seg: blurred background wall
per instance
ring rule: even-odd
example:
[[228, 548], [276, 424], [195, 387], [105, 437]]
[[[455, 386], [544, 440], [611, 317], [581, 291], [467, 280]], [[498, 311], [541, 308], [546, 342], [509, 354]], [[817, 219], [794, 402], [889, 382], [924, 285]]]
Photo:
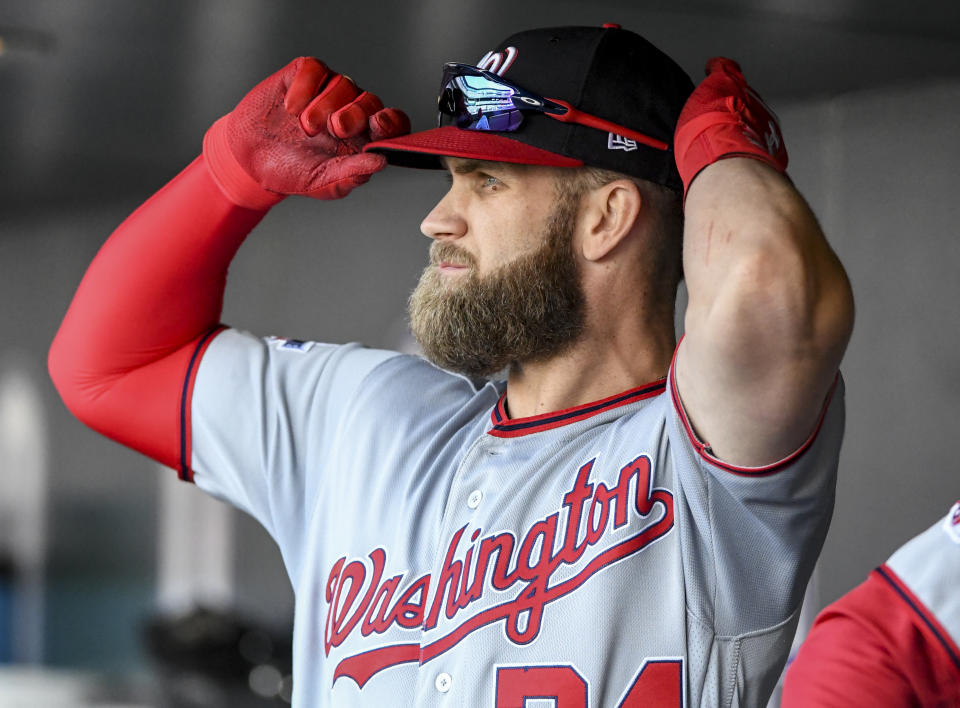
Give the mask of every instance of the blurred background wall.
[[[791, 159], [790, 174], [812, 205], [851, 276], [857, 300], [857, 325], [843, 368], [847, 384], [848, 419], [836, 508], [811, 601], [817, 609], [851, 588], [898, 546], [941, 516], [960, 495], [952, 426], [960, 413], [959, 201], [960, 7], [956, 3], [849, 0], [699, 0], [694, 2], [550, 0], [473, 3], [427, 0], [381, 5], [269, 0], [7, 0], [0, 7], [0, 497], [0, 637], [0, 661], [131, 677], [147, 671], [144, 622], [159, 612], [178, 613], [196, 604], [237, 613], [258, 626], [285, 631], [292, 613], [292, 594], [274, 544], [253, 521], [204, 497], [155, 464], [88, 431], [64, 410], [45, 372], [47, 348], [87, 264], [115, 225], [198, 153], [205, 128], [234, 105], [250, 86], [298, 54], [315, 54], [410, 114], [417, 129], [432, 125], [440, 64], [447, 60], [475, 61], [505, 34], [536, 25], [616, 22], [642, 33], [678, 60], [697, 81], [706, 58], [720, 53], [738, 58], [751, 82], [779, 112]], [[427, 243], [417, 225], [445, 188], [441, 175], [390, 168], [342, 202], [286, 201], [272, 211], [241, 250], [231, 270], [224, 320], [257, 333], [393, 347], [406, 345], [405, 300], [425, 261]]]

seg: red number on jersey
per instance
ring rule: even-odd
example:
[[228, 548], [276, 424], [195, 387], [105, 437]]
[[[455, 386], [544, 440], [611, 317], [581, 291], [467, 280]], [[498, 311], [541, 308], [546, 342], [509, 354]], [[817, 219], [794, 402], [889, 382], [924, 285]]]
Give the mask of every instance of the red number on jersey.
[[525, 699], [544, 698], [554, 699], [556, 708], [587, 708], [587, 685], [583, 678], [570, 666], [532, 666], [522, 667], [498, 668], [497, 673], [496, 708], [524, 708]]
[[682, 661], [678, 659], [650, 659], [644, 663], [628, 692], [617, 708], [671, 707], [682, 708], [683, 703], [682, 680]]
[[[588, 686], [582, 676], [571, 666], [532, 666], [528, 667], [506, 667], [497, 669], [496, 708], [524, 708], [526, 699], [552, 699], [556, 708], [588, 708]], [[653, 659], [645, 662], [618, 708], [682, 708], [682, 661], [678, 659]]]

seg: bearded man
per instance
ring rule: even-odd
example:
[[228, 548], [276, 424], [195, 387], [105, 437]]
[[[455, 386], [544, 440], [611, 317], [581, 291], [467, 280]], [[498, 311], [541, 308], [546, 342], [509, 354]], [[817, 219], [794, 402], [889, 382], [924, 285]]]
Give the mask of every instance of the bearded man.
[[[294, 705], [449, 705], [505, 708], [541, 698], [557, 706], [764, 706], [787, 656], [806, 583], [829, 524], [843, 421], [842, 385], [837, 370], [852, 328], [852, 299], [846, 275], [804, 201], [784, 174], [787, 158], [777, 122], [730, 59], [713, 59], [697, 89], [677, 64], [637, 34], [607, 26], [536, 29], [511, 36], [475, 64], [445, 64], [439, 97], [440, 126], [409, 135], [407, 118], [315, 59], [300, 58], [261, 83], [207, 132], [202, 156], [118, 227], [91, 265], [50, 352], [51, 373], [67, 405], [90, 426], [178, 470], [182, 478], [254, 515], [278, 542], [295, 589]], [[388, 351], [253, 336], [218, 324], [227, 266], [246, 235], [287, 194], [340, 199], [388, 164], [447, 170], [451, 187], [420, 226], [433, 241], [429, 263], [410, 301], [411, 325], [429, 360]], [[682, 275], [690, 293], [683, 340], [676, 345], [673, 307]]]

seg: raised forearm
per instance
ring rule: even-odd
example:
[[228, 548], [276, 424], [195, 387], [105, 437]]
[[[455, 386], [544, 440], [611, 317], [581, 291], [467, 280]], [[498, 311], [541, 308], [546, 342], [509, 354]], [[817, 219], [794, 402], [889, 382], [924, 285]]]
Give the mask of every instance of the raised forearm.
[[676, 135], [677, 162], [686, 187], [684, 245], [684, 266], [689, 296], [685, 322], [686, 333], [676, 359], [677, 384], [688, 414], [700, 438], [720, 457], [731, 464], [754, 467], [773, 463], [798, 450], [815, 428], [853, 326], [853, 301], [847, 277], [805, 201], [786, 176], [787, 153], [774, 115], [747, 84], [734, 61], [714, 58], [707, 63], [707, 76], [692, 94], [680, 117]]
[[691, 186], [687, 197], [684, 262], [689, 294], [688, 327], [712, 333], [720, 345], [742, 351], [730, 353], [752, 361], [766, 357], [827, 354], [839, 339], [845, 341], [852, 319], [852, 299], [845, 271], [827, 242], [812, 212], [788, 179], [766, 165], [753, 159], [735, 158], [720, 161], [704, 169]]

